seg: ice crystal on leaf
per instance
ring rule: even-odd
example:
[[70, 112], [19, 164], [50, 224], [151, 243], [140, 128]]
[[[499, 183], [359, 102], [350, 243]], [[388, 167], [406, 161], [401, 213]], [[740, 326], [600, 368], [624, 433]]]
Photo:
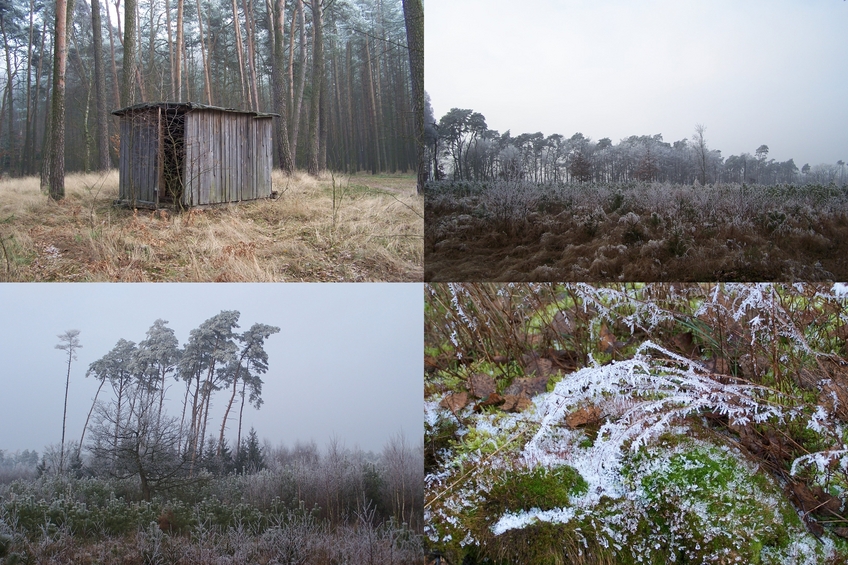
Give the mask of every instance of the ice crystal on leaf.
[[556, 465], [559, 457], [558, 430], [569, 411], [586, 404], [599, 406], [609, 419], [600, 429], [593, 446], [584, 453], [576, 467], [598, 494], [617, 494], [622, 449], [636, 451], [688, 415], [707, 410], [726, 416], [733, 423], [763, 422], [772, 418], [780, 420], [790, 415], [779, 405], [768, 402], [769, 389], [745, 383], [722, 383], [712, 377], [701, 365], [649, 341], [642, 344], [633, 358], [604, 366], [584, 368], [558, 383], [552, 392], [539, 402], [538, 413], [541, 418], [540, 428], [524, 448], [523, 455], [527, 464]]

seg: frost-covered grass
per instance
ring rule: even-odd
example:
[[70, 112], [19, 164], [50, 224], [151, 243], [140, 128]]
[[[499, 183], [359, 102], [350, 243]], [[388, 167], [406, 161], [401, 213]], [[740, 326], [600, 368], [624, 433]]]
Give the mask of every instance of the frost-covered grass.
[[314, 444], [297, 444], [293, 450], [282, 447], [264, 453], [269, 467], [252, 474], [215, 475], [205, 469], [192, 478], [183, 477], [148, 501], [143, 500], [138, 480], [91, 476], [88, 466], [62, 477], [50, 474], [0, 484], [0, 564], [15, 563], [96, 564], [110, 563], [143, 564], [276, 564], [323, 565], [330, 563], [418, 565], [423, 560], [422, 534], [423, 495], [420, 451], [393, 440], [380, 457], [336, 447], [321, 455]]
[[[848, 372], [846, 296], [842, 285], [493, 285], [428, 285], [425, 332], [427, 377], [425, 381], [426, 532], [433, 546], [456, 562], [479, 563], [838, 563], [847, 558], [845, 501], [848, 497], [848, 435], [845, 431]], [[534, 396], [529, 409], [505, 413], [490, 396], [450, 410], [444, 399], [469, 388], [472, 374], [493, 377], [500, 395], [525, 375], [548, 374], [548, 391]]]
[[599, 280], [677, 281], [684, 280], [847, 280], [848, 192], [844, 187], [812, 185], [749, 186], [737, 184], [698, 186], [657, 183], [538, 185], [522, 181], [491, 181], [486, 183], [448, 182], [430, 184], [425, 199], [425, 281], [483, 280], [526, 281]]

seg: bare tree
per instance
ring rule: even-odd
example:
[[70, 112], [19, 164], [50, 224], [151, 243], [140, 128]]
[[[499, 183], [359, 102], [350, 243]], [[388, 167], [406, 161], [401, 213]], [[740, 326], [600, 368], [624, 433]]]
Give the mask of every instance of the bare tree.
[[[182, 440], [177, 419], [158, 413], [156, 395], [148, 394], [142, 383], [133, 383], [127, 391], [129, 410], [121, 411], [114, 400], [108, 405], [98, 405], [96, 423], [92, 430], [93, 443], [90, 448], [96, 466], [100, 466], [108, 473], [119, 478], [139, 477], [143, 499], [149, 501], [155, 491], [171, 487], [185, 479], [189, 462], [178, 453]], [[117, 443], [113, 443], [112, 429], [118, 429]]]
[[391, 437], [384, 447], [382, 454], [382, 462], [385, 469], [385, 476], [387, 492], [389, 496], [393, 515], [398, 522], [405, 523], [413, 527], [423, 519], [423, 470], [424, 466], [423, 455], [423, 445], [417, 449], [411, 448], [402, 432]]
[[64, 333], [56, 336], [62, 341], [54, 347], [68, 352], [68, 366], [66, 380], [62, 429], [62, 435], [60, 452], [59, 473], [62, 473], [64, 461], [64, 452], [68, 393], [71, 364], [76, 358], [75, 351], [82, 347], [78, 338], [80, 331], [75, 329], [68, 330]]
[[704, 134], [706, 127], [701, 124], [696, 124], [693, 139], [695, 143], [695, 151], [696, 161], [699, 173], [701, 186], [706, 184], [706, 180], [708, 153], [708, 149]]

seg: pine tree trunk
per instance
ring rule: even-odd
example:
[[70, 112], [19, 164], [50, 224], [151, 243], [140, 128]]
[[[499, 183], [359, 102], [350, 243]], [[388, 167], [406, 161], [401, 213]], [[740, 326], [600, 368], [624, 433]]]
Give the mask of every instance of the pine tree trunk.
[[120, 96], [120, 91], [116, 60], [115, 46], [113, 29], [112, 29], [110, 12], [107, 5], [105, 10], [106, 16], [107, 29], [109, 34], [110, 50], [112, 77], [113, 84], [112, 87], [112, 91], [114, 99], [114, 105], [118, 108], [122, 107]]
[[321, 170], [320, 159], [320, 121], [321, 113], [320, 104], [324, 70], [323, 59], [323, 39], [322, 8], [320, 0], [313, 0], [311, 3], [315, 36], [313, 48], [312, 83], [308, 139], [309, 143], [308, 160], [308, 173], [316, 177]]
[[258, 87], [255, 66], [255, 19], [252, 0], [243, 0], [245, 15], [248, 45], [248, 83], [251, 109], [255, 111], [259, 111]]
[[124, 15], [123, 68], [121, 95], [122, 103], [126, 106], [131, 106], [134, 102], [135, 60], [136, 41], [135, 37], [136, 19], [136, 4], [137, 0], [126, 0], [124, 8]]
[[207, 104], [212, 105], [213, 101], [211, 89], [211, 84], [209, 70], [209, 63], [207, 59], [207, 50], [204, 40], [203, 25], [203, 21], [200, 0], [197, 0], [198, 21], [198, 25], [200, 37], [200, 43], [202, 62], [204, 70], [206, 96], [207, 100]]
[[51, 128], [49, 188], [50, 198], [57, 201], [63, 199], [65, 195], [64, 179], [65, 103], [65, 77], [67, 58], [67, 35], [66, 30], [71, 27], [73, 1], [57, 0], [56, 9], [54, 52], [53, 92], [51, 114]]
[[175, 73], [176, 83], [176, 101], [183, 101], [182, 90], [182, 79], [181, 56], [184, 48], [183, 31], [183, 26], [184, 0], [178, 0], [176, 48], [175, 49]]
[[102, 34], [102, 29], [99, 0], [91, 0], [92, 23], [94, 54], [94, 74], [96, 98], [96, 123], [98, 154], [98, 169], [104, 171], [111, 169], [111, 160], [109, 150], [108, 117], [105, 80], [103, 65]]
[[24, 142], [21, 154], [21, 162], [20, 173], [22, 176], [30, 172], [30, 166], [32, 158], [31, 141], [31, 137], [33, 132], [32, 105], [32, 95], [31, 88], [32, 68], [31, 64], [32, 60], [33, 43], [34, 23], [34, 0], [30, 0], [27, 62], [26, 109], [26, 116]]
[[247, 92], [247, 83], [245, 75], [245, 69], [242, 37], [241, 32], [241, 27], [239, 22], [238, 11], [236, 0], [232, 0], [232, 7], [234, 19], [234, 24], [236, 40], [236, 46], [238, 58], [241, 83], [242, 96], [241, 103], [243, 107], [248, 97]]
[[286, 110], [286, 91], [284, 82], [285, 70], [284, 40], [283, 36], [284, 26], [284, 0], [275, 0], [272, 35], [274, 35], [274, 61], [272, 73], [274, 104], [275, 111], [281, 116], [276, 119], [276, 135], [278, 159], [281, 168], [286, 174], [290, 174], [294, 168], [289, 140], [287, 122], [288, 118]]
[[380, 149], [378, 114], [372, 67], [371, 55], [368, 38], [365, 38], [364, 42], [365, 50], [365, 60], [367, 79], [368, 85], [367, 85], [370, 104], [371, 123], [373, 130], [373, 143], [371, 147], [372, 152], [371, 165], [372, 175], [381, 170], [380, 153]]
[[302, 104], [304, 95], [307, 63], [307, 46], [305, 28], [305, 16], [302, 0], [297, 0], [297, 8], [299, 20], [299, 41], [300, 45], [299, 58], [299, 71], [294, 89], [292, 111], [292, 125], [290, 134], [291, 140], [291, 151], [295, 162], [297, 158], [297, 149], [301, 115], [302, 115]]
[[173, 101], [175, 98], [175, 84], [174, 67], [175, 63], [174, 58], [174, 50], [172, 30], [171, 12], [170, 5], [170, 0], [165, 0], [166, 28], [166, 33], [169, 57], [169, 73], [170, 79], [169, 100]]

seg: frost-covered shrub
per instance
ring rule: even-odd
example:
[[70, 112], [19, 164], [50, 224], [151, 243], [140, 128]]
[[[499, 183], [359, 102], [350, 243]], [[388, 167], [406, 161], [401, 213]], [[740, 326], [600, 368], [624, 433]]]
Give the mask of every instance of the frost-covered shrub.
[[[497, 562], [546, 563], [838, 563], [845, 555], [841, 526], [848, 493], [848, 361], [848, 293], [843, 285], [724, 284], [720, 285], [625, 285], [549, 284], [469, 285], [429, 286], [425, 336], [428, 354], [441, 359], [441, 368], [427, 379], [425, 436], [434, 448], [427, 460], [427, 536], [455, 561], [472, 556]], [[470, 376], [483, 372], [495, 377], [500, 391], [524, 371], [542, 371], [541, 360], [552, 363], [548, 392], [533, 396], [531, 408], [515, 414], [473, 403], [453, 413], [439, 405], [445, 395], [467, 387]], [[808, 491], [803, 523], [775, 476]], [[573, 482], [566, 474], [554, 485], [545, 481], [560, 471], [575, 474], [586, 487], [560, 496]], [[807, 531], [808, 524], [821, 536], [821, 543]]]

